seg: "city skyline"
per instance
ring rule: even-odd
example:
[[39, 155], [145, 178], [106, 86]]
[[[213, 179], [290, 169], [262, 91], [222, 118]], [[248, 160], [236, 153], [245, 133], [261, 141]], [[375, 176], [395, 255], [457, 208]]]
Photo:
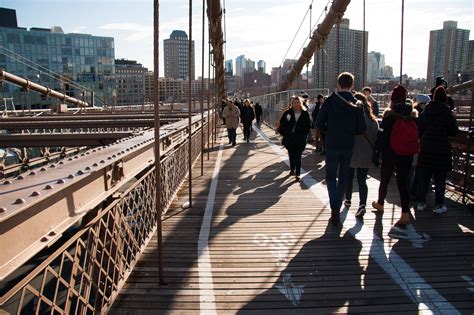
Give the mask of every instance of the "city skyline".
[[[54, 5], [59, 12], [70, 9], [68, 2], [59, 0], [44, 0], [33, 3], [25, 0], [4, 0], [1, 7], [16, 9], [19, 27], [50, 27], [56, 25], [61, 26], [66, 33], [84, 33], [99, 36], [112, 36], [115, 40], [115, 57], [136, 60], [148, 68], [153, 69], [152, 47], [153, 49], [152, 1], [95, 1], [85, 0], [79, 1], [74, 11], [75, 18], [71, 19], [70, 15], [62, 14], [55, 16], [41, 16], [36, 13], [48, 5]], [[277, 3], [266, 0], [255, 2], [244, 0], [237, 3], [226, 2], [226, 60], [233, 59], [242, 54], [253, 60], [265, 59], [268, 73], [272, 67], [279, 66], [295, 32], [311, 1], [281, 1]], [[405, 3], [404, 56], [404, 73], [415, 78], [426, 77], [430, 31], [442, 29], [443, 21], [450, 20], [458, 21], [458, 28], [471, 30], [469, 38], [473, 39], [472, 24], [472, 5], [470, 1], [463, 0], [450, 3], [435, 1], [426, 6], [426, 2], [416, 1]], [[400, 43], [400, 16], [401, 2], [395, 4], [391, 1], [366, 1], [366, 29], [369, 33], [368, 51], [377, 51], [385, 55], [385, 63], [393, 67], [395, 76], [399, 75]], [[188, 32], [188, 3], [178, 4], [172, 1], [160, 1], [160, 76], [164, 76], [163, 51], [163, 40], [175, 29], [181, 29]], [[201, 36], [202, 10], [201, 3], [196, 3], [193, 7], [193, 32], [192, 36], [195, 41], [195, 60], [196, 77], [201, 76]], [[344, 17], [350, 19], [351, 28], [362, 30], [362, 1], [354, 1], [349, 4]], [[306, 32], [301, 31], [286, 58], [293, 59], [299, 56], [299, 49], [309, 34], [309, 18], [303, 24], [307, 28]], [[312, 22], [315, 23], [325, 5], [313, 3]], [[207, 77], [207, 55], [205, 61], [205, 74]], [[93, 2], [95, 10], [87, 9]], [[282, 20], [292, 21], [289, 23], [281, 23]], [[385, 27], [381, 28], [379, 23], [385, 23]], [[390, 13], [388, 20], [386, 11]]]

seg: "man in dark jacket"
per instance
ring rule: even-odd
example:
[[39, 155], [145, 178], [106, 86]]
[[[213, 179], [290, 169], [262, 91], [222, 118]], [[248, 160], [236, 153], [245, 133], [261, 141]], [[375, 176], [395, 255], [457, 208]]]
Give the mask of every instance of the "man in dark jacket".
[[262, 107], [259, 103], [258, 101], [255, 105], [255, 111], [256, 121], [259, 126], [260, 124], [260, 120], [262, 113], [263, 112]]
[[354, 86], [354, 76], [348, 72], [343, 72], [338, 77], [338, 92], [335, 92], [326, 99], [319, 112], [316, 123], [316, 127], [326, 134], [325, 144], [326, 156], [325, 154], [326, 180], [330, 202], [331, 212], [331, 222], [334, 226], [339, 224], [339, 214], [342, 203], [342, 196], [346, 189], [349, 167], [356, 135], [363, 134], [366, 129], [366, 124], [362, 107], [357, 105], [357, 101], [353, 96], [351, 92]]
[[458, 127], [448, 104], [448, 98], [444, 86], [440, 85], [435, 90], [433, 94], [433, 100], [428, 103], [418, 119], [418, 126], [420, 138], [420, 150], [417, 167], [417, 172], [420, 185], [417, 198], [417, 210], [423, 211], [426, 207], [426, 195], [431, 177], [434, 175], [435, 189], [435, 208], [432, 210], [439, 215], [447, 211], [444, 201], [444, 197], [447, 173], [452, 167], [452, 150], [448, 136], [455, 136], [459, 131]]

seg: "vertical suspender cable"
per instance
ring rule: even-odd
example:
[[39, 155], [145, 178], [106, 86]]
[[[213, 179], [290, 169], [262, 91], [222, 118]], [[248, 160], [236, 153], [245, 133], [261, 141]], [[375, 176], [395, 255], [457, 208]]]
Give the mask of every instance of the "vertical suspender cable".
[[400, 65], [400, 79], [399, 83], [402, 84], [402, 76], [403, 70], [402, 72], [403, 66], [403, 52], [404, 34], [403, 36], [404, 30], [404, 0], [402, 0], [401, 20], [401, 46]]
[[[209, 38], [208, 45], [208, 75], [207, 94], [207, 104], [208, 110], [213, 119], [212, 120], [213, 123], [208, 128], [213, 130], [213, 129], [215, 118], [214, 108], [211, 105], [210, 95], [211, 79], [211, 59], [210, 44], [210, 40]], [[212, 147], [214, 147], [214, 136], [212, 136]], [[208, 160], [209, 158], [209, 150], [208, 152]]]
[[340, 72], [340, 32], [340, 20], [338, 20], [337, 23], [336, 43], [336, 71], [335, 78], [337, 78]]
[[366, 59], [367, 55], [366, 53], [367, 49], [366, 34], [366, 27], [365, 23], [366, 11], [365, 0], [363, 0], [363, 50], [362, 69], [362, 86], [363, 88], [366, 84], [366, 77], [367, 63]]
[[161, 190], [161, 173], [160, 154], [161, 156], [160, 147], [160, 123], [159, 100], [159, 21], [159, 0], [154, 0], [154, 134], [155, 142], [154, 140], [155, 162], [155, 202], [156, 210], [157, 228], [158, 250], [159, 285], [165, 284], [164, 279], [163, 264], [163, 246], [162, 233]]
[[192, 61], [193, 57], [192, 42], [192, 0], [189, 0], [189, 30], [188, 53], [188, 136], [189, 134], [188, 141], [188, 189], [189, 207], [192, 208], [192, 138], [191, 123], [192, 117], [191, 113], [192, 107], [192, 79], [193, 81], [192, 72]]
[[[204, 147], [204, 92], [204, 50], [205, 52], [204, 46], [205, 28], [204, 30], [205, 24], [205, 0], [203, 0], [202, 3], [202, 39], [201, 72], [201, 98], [200, 102], [201, 120], [201, 176], [203, 176], [203, 167], [204, 161], [203, 163]], [[208, 126], [209, 128], [209, 123]]]

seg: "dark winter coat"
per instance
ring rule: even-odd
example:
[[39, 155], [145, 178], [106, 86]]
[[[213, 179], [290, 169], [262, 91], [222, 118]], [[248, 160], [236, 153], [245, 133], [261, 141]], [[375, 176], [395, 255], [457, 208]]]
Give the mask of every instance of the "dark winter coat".
[[288, 151], [304, 151], [307, 141], [307, 135], [310, 130], [310, 120], [308, 112], [303, 110], [301, 111], [301, 115], [296, 123], [294, 110], [291, 108], [282, 114], [279, 124], [279, 131], [283, 138], [282, 143]]
[[256, 117], [258, 117], [262, 115], [262, 107], [261, 105], [257, 103], [256, 105], [255, 103], [255, 113]]
[[456, 121], [448, 105], [437, 101], [430, 101], [420, 115], [418, 122], [418, 127], [420, 138], [420, 152], [418, 162], [418, 167], [427, 167], [439, 170], [451, 170], [452, 166], [452, 150], [448, 137], [456, 135], [459, 131]]
[[255, 114], [254, 109], [250, 106], [243, 106], [241, 112], [241, 120], [242, 124], [247, 125], [251, 124], [252, 122], [255, 118]]
[[[390, 146], [390, 141], [392, 129], [394, 124], [396, 120], [401, 119], [411, 119], [416, 121], [418, 112], [408, 105], [404, 103], [395, 104], [392, 108], [387, 108], [384, 112], [382, 121], [380, 125], [375, 148], [374, 153], [373, 161], [378, 160], [381, 153], [383, 158], [388, 155], [393, 156], [397, 155], [393, 151]], [[412, 158], [412, 155], [406, 158]]]
[[311, 114], [314, 124], [315, 124], [321, 107], [321, 103], [319, 102], [318, 101], [315, 105], [315, 106]]
[[334, 93], [325, 100], [318, 114], [316, 122], [316, 127], [326, 134], [325, 143], [326, 149], [339, 150], [352, 150], [355, 142], [355, 136], [365, 133], [366, 125], [362, 107], [354, 105], [357, 101], [350, 92], [339, 92], [339, 95], [344, 98], [348, 102], [346, 102], [341, 99]]

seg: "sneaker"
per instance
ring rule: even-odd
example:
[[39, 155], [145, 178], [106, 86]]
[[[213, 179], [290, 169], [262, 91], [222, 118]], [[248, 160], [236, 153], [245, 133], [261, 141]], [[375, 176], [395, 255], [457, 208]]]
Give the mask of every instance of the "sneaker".
[[297, 176], [296, 174], [295, 179], [298, 183], [300, 180], [300, 176], [298, 175]]
[[416, 210], [418, 211], [422, 211], [426, 210], [426, 204], [424, 203], [419, 203], [421, 202], [417, 203]]
[[381, 215], [384, 211], [384, 205], [379, 204], [377, 201], [375, 201], [372, 203], [372, 207], [378, 211], [376, 211], [374, 212], [381, 213]]
[[289, 174], [289, 176], [294, 176], [295, 174], [295, 173], [292, 169]]
[[364, 205], [360, 205], [355, 215], [356, 218], [362, 218], [366, 212], [366, 206]]
[[351, 206], [351, 200], [345, 199], [344, 201], [344, 205], [347, 209], [348, 208]]
[[440, 205], [436, 206], [433, 210], [434, 213], [438, 214], [442, 214], [446, 212], [447, 212], [447, 207], [444, 205]]

